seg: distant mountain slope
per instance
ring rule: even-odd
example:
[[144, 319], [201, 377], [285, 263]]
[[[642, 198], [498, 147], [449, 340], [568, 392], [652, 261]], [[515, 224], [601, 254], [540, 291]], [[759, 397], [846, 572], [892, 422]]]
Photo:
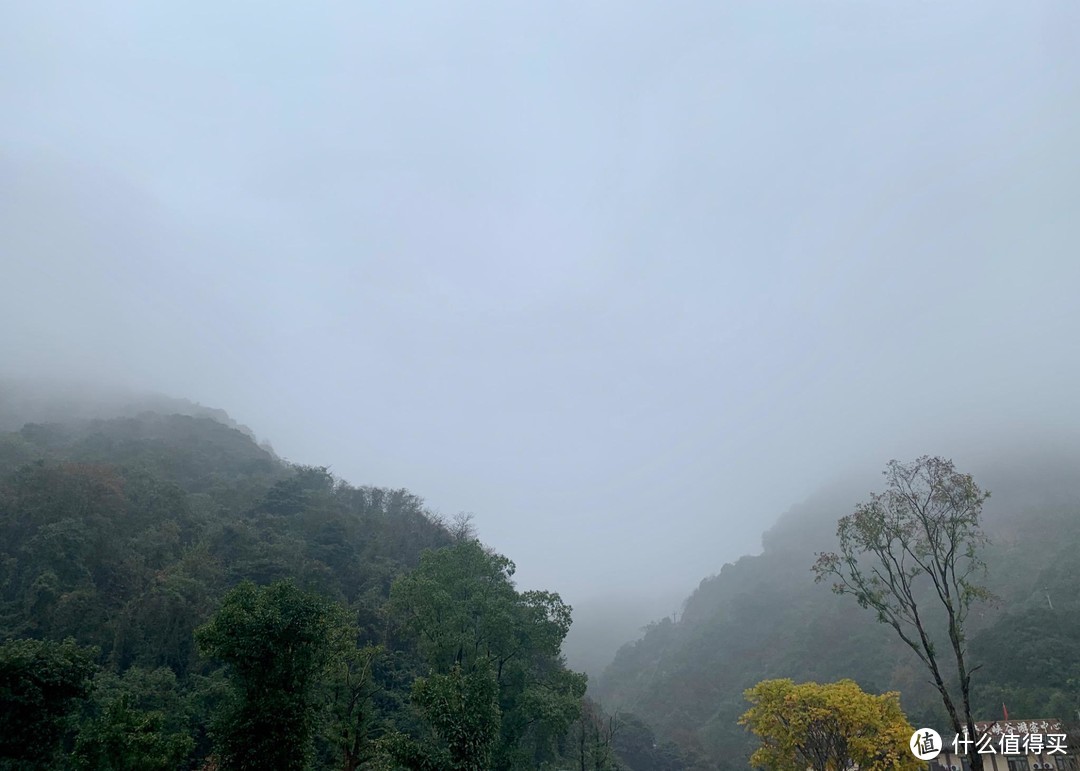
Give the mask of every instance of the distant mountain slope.
[[189, 400], [164, 395], [80, 382], [39, 379], [0, 378], [0, 431], [16, 431], [27, 423], [46, 423], [67, 424], [96, 419], [108, 419], [120, 417], [134, 417], [145, 412], [154, 412], [165, 415], [174, 414], [209, 418], [252, 437], [254, 433], [248, 428], [234, 421], [224, 410], [206, 407]]
[[[905, 709], [916, 723], [945, 724], [938, 701], [915, 657], [864, 609], [813, 582], [810, 568], [816, 552], [835, 549], [835, 522], [867, 496], [868, 488], [847, 484], [826, 491], [787, 512], [763, 538], [764, 553], [740, 559], [704, 581], [687, 600], [681, 618], [653, 624], [641, 639], [622, 648], [595, 688], [607, 709], [624, 709], [642, 715], [659, 734], [709, 758], [708, 768], [744, 768], [753, 742], [735, 722], [746, 707], [742, 691], [765, 678], [829, 681], [850, 677], [871, 691], [900, 690]], [[1074, 715], [1080, 704], [1080, 455], [1060, 448], [1053, 452], [1002, 452], [969, 469], [981, 485], [994, 493], [986, 508], [986, 528], [995, 542], [987, 552], [989, 586], [1001, 598], [997, 606], [982, 608], [969, 625], [972, 653], [986, 665], [976, 676], [976, 696], [982, 715], [998, 716], [1003, 700], [1013, 715]]]
[[629, 639], [638, 636], [651, 620], [677, 611], [684, 600], [685, 590], [681, 592], [672, 591], [661, 595], [648, 596], [611, 594], [574, 601], [574, 623], [562, 647], [570, 667], [589, 674], [590, 683], [596, 681], [611, 662], [619, 648]]
[[257, 446], [247, 434], [211, 418], [176, 414], [167, 415], [146, 412], [132, 418], [95, 419], [70, 423], [27, 423], [19, 431], [8, 433], [0, 443], [0, 463], [4, 460], [3, 453], [13, 455], [7, 460], [52, 459], [85, 463], [105, 463], [139, 467], [194, 492], [203, 491], [218, 482], [246, 477], [268, 477], [284, 473], [288, 466], [266, 449]]

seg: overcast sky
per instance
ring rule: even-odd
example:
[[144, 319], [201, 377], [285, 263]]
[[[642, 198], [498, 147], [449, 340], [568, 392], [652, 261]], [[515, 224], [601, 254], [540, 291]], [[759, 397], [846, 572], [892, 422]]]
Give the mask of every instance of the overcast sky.
[[483, 538], [518, 562], [521, 584], [559, 590], [573, 600], [600, 593], [681, 591], [748, 551], [778, 514], [846, 465], [950, 450], [946, 436], [1077, 422], [1080, 387], [1080, 3], [875, 1], [709, 2], [57, 3], [9, 0], [0, 5], [0, 364], [4, 374], [100, 378], [222, 406], [292, 461], [328, 465], [349, 482], [409, 487], [442, 513], [473, 512]]

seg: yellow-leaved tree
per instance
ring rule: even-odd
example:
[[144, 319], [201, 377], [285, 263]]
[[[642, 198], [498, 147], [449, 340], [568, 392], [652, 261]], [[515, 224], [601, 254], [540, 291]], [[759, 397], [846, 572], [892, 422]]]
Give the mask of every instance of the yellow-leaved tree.
[[864, 693], [854, 681], [848, 680], [825, 684], [811, 683], [796, 684], [788, 678], [761, 681], [743, 694], [752, 706], [738, 721], [761, 739], [761, 745], [751, 757], [751, 765], [771, 771], [849, 771], [916, 771], [924, 766], [909, 750], [908, 742], [914, 730], [901, 710], [898, 692], [876, 695]]

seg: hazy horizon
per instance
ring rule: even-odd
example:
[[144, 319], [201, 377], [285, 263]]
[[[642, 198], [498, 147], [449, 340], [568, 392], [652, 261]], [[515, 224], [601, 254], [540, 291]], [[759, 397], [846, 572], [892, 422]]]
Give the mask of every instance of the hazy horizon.
[[0, 11], [0, 243], [5, 289], [0, 311], [0, 376], [71, 378], [169, 394], [225, 410], [293, 462], [326, 466], [350, 483], [409, 488], [442, 514], [473, 513], [481, 538], [516, 561], [521, 586], [556, 589], [569, 599], [680, 596], [739, 555], [759, 551], [761, 535], [782, 513], [849, 468], [880, 469], [890, 457], [964, 453], [1014, 435], [1077, 433], [1080, 218], [1080, 9], [1068, 3], [825, 3], [570, 4], [367, 7], [336, 3], [260, 8], [199, 3], [169, 9], [119, 1], [84, 9], [15, 1]]

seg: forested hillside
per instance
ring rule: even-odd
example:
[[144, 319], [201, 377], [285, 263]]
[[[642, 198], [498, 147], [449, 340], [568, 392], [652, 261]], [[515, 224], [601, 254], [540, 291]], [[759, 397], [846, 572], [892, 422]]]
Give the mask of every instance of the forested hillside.
[[[741, 558], [705, 580], [686, 602], [681, 616], [652, 624], [641, 639], [622, 648], [594, 690], [609, 709], [630, 709], [647, 719], [661, 735], [706, 759], [701, 768], [745, 768], [754, 741], [736, 722], [747, 706], [742, 692], [767, 677], [828, 682], [851, 677], [869, 692], [901, 691], [904, 709], [915, 724], [945, 725], [940, 701], [919, 661], [872, 612], [860, 608], [851, 598], [833, 595], [828, 584], [815, 584], [811, 570], [817, 552], [836, 550], [835, 522], [867, 496], [867, 488], [839, 485], [790, 510], [763, 538], [763, 554]], [[989, 570], [985, 581], [998, 600], [979, 607], [968, 623], [972, 663], [983, 665], [974, 678], [975, 705], [985, 719], [1000, 717], [1003, 702], [1012, 716], [1072, 718], [1080, 706], [1080, 478], [1080, 456], [1068, 450], [1025, 451], [1015, 447], [993, 454], [972, 471], [981, 485], [993, 493], [985, 511], [985, 525], [992, 542], [985, 555]]]
[[[609, 722], [596, 706], [584, 701], [585, 677], [565, 668], [559, 648], [570, 623], [570, 610], [555, 593], [515, 589], [512, 562], [477, 543], [467, 522], [446, 523], [428, 512], [418, 497], [404, 490], [350, 486], [321, 468], [290, 466], [217, 415], [143, 413], [138, 416], [26, 424], [0, 436], [0, 768], [99, 769], [256, 768], [551, 768], [587, 762], [590, 768], [616, 768]], [[618, 738], [649, 767], [657, 750], [646, 725], [631, 722]], [[7, 404], [7, 423], [18, 407]]]
[[[623, 769], [627, 771], [745, 768], [754, 742], [737, 720], [747, 707], [742, 691], [769, 677], [830, 682], [850, 677], [871, 693], [897, 689], [913, 723], [940, 724], [941, 707], [915, 657], [867, 612], [812, 580], [814, 553], [835, 547], [835, 521], [866, 495], [858, 485], [833, 488], [788, 511], [764, 536], [764, 553], [729, 564], [701, 583], [678, 616], [652, 624], [641, 640], [623, 647], [591, 694], [600, 704], [584, 698], [585, 677], [568, 670], [560, 653], [572, 612], [554, 592], [517, 590], [513, 562], [478, 543], [467, 521], [444, 522], [408, 491], [351, 486], [321, 468], [290, 465], [217, 412], [188, 405], [187, 414], [121, 411], [122, 417], [87, 419], [83, 408], [61, 410], [61, 421], [33, 422], [0, 434], [0, 697], [5, 708], [0, 734], [0, 768], [83, 769], [257, 768], [279, 753], [274, 767], [333, 769]], [[978, 709], [989, 718], [1005, 703], [1013, 715], [1072, 717], [1080, 706], [1080, 489], [1074, 452], [998, 452], [974, 471], [993, 495], [986, 510], [988, 583], [998, 600], [980, 609], [969, 623]]]

